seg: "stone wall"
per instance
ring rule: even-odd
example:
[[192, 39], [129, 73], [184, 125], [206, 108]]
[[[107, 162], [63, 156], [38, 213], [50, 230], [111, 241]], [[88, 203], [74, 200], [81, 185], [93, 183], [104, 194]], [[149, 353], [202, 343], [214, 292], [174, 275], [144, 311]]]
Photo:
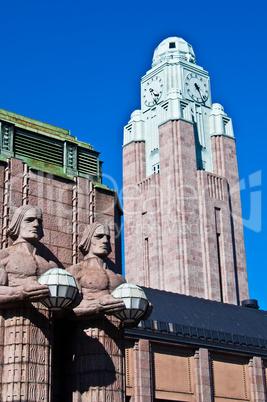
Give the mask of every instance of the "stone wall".
[[121, 272], [120, 225], [121, 211], [116, 193], [100, 185], [95, 185], [86, 178], [78, 177], [73, 180], [53, 175], [40, 171], [29, 169], [26, 163], [16, 158], [10, 158], [6, 163], [0, 162], [0, 220], [2, 217], [2, 249], [12, 244], [7, 235], [8, 225], [15, 209], [20, 206], [28, 204], [39, 206], [43, 212], [43, 220], [44, 236], [42, 243], [53, 253], [56, 260], [65, 267], [69, 266], [82, 259], [78, 249], [79, 240], [86, 225], [95, 221], [108, 224], [111, 230], [111, 241], [112, 251], [110, 258], [116, 266], [116, 270]]
[[126, 394], [130, 402], [173, 400], [181, 400], [191, 402], [208, 402], [225, 400], [234, 402], [241, 401], [266, 402], [266, 370], [267, 362], [259, 357], [237, 355], [226, 353], [213, 352], [205, 348], [195, 349], [179, 345], [169, 345], [142, 339], [136, 341], [129, 339], [126, 344]]

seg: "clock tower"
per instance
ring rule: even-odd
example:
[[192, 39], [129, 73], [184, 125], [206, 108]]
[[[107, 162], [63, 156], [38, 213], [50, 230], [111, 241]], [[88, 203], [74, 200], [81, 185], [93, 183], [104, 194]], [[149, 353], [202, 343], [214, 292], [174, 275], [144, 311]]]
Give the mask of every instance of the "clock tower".
[[123, 165], [124, 177], [125, 271], [127, 280], [144, 286], [236, 304], [248, 297], [248, 292], [238, 174], [234, 136], [231, 121], [220, 104], [213, 104], [211, 98], [210, 80], [208, 72], [196, 64], [195, 54], [190, 44], [180, 38], [173, 37], [163, 40], [154, 52], [152, 67], [141, 80], [141, 109], [132, 113], [131, 119], [124, 129]]

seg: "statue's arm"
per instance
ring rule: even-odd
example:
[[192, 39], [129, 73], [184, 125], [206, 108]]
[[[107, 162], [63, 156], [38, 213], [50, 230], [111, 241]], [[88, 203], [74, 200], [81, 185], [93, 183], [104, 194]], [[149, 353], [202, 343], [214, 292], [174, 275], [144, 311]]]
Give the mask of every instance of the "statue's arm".
[[120, 274], [117, 274], [117, 277], [120, 279], [121, 283], [122, 285], [122, 283], [126, 283], [126, 280], [124, 276]]
[[2, 308], [6, 308], [11, 307], [18, 304], [18, 302], [22, 301], [24, 299], [23, 296], [23, 286], [12, 286], [14, 287], [9, 286], [5, 286], [1, 285], [0, 288], [0, 307]]
[[79, 305], [73, 309], [71, 316], [76, 319], [83, 318], [93, 318], [93, 316], [98, 316], [104, 314], [112, 315], [117, 312], [122, 311], [125, 307], [123, 300], [114, 298], [111, 294], [107, 294], [98, 298], [90, 300], [83, 299]]
[[1, 260], [0, 261], [0, 287], [5, 286], [9, 285], [8, 284], [8, 277], [4, 266]]
[[[0, 260], [0, 306], [1, 308], [6, 307], [10, 307], [11, 304], [20, 300], [22, 292], [23, 291], [22, 286], [18, 286], [14, 287], [8, 286], [8, 278], [3, 261], [4, 260]], [[4, 252], [1, 252], [1, 256], [3, 256]]]
[[6, 308], [11, 307], [15, 305], [16, 306], [27, 300], [34, 302], [40, 301], [49, 295], [49, 288], [45, 285], [41, 285], [36, 281], [30, 281], [23, 285], [10, 286], [6, 286], [0, 285], [0, 308]]

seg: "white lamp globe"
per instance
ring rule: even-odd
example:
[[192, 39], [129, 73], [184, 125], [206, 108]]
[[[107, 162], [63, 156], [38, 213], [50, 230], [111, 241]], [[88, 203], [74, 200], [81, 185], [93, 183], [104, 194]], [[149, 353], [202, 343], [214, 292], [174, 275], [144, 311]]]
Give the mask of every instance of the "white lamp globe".
[[116, 288], [111, 294], [116, 298], [121, 299], [124, 301], [126, 308], [123, 310], [115, 314], [115, 316], [124, 322], [131, 324], [141, 319], [144, 315], [147, 309], [149, 303], [145, 293], [142, 288], [134, 284], [128, 283], [124, 283]]
[[51, 310], [60, 310], [70, 305], [75, 298], [78, 292], [77, 285], [73, 276], [64, 269], [58, 268], [52, 268], [39, 277], [38, 282], [43, 285], [47, 285], [50, 291], [50, 295], [45, 299], [41, 300], [42, 304]]

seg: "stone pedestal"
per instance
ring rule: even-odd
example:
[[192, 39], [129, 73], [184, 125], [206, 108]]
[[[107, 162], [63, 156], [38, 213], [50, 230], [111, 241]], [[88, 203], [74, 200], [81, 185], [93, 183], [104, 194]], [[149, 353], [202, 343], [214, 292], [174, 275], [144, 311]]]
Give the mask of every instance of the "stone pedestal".
[[25, 401], [29, 402], [42, 401], [48, 402], [51, 401], [51, 388], [52, 384], [51, 377], [51, 354], [53, 343], [53, 337], [52, 324], [49, 311], [39, 303], [32, 305], [29, 303], [26, 307], [4, 309], [0, 310], [0, 348], [1, 370], [1, 401]]

